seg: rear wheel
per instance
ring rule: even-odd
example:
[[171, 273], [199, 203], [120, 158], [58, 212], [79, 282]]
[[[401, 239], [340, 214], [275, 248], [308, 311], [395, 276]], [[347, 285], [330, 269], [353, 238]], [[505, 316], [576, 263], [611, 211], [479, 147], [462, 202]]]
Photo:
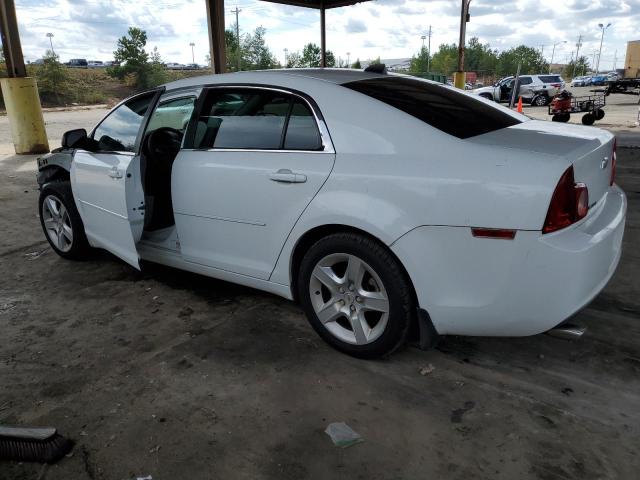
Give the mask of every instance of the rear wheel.
[[594, 121], [595, 123], [596, 118], [593, 114], [589, 113], [586, 113], [582, 118], [582, 124], [587, 125], [593, 125]]
[[596, 109], [595, 114], [596, 119], [598, 120], [602, 120], [605, 116], [605, 112], [601, 109]]
[[549, 97], [545, 95], [538, 95], [533, 98], [532, 103], [533, 105], [538, 106], [546, 106], [549, 102]]
[[369, 237], [353, 233], [338, 233], [326, 237], [315, 243], [303, 258], [298, 279], [298, 294], [309, 321], [318, 334], [333, 347], [347, 354], [362, 358], [376, 358], [390, 354], [405, 342], [411, 323], [415, 320], [416, 310], [412, 288], [406, 274], [397, 260], [385, 247]]
[[74, 203], [70, 182], [53, 182], [43, 186], [39, 199], [39, 212], [42, 229], [50, 245], [58, 255], [70, 259], [82, 259], [86, 257], [90, 248], [84, 230], [84, 226]]

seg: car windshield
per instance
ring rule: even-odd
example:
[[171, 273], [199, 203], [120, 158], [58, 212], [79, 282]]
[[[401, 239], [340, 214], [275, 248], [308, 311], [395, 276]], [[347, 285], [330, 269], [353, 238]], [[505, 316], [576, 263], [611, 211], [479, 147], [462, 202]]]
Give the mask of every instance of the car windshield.
[[488, 103], [470, 94], [434, 83], [409, 77], [397, 76], [390, 76], [344, 83], [343, 86], [364, 94], [398, 109], [444, 132], [462, 139], [479, 135], [522, 123], [518, 116]]

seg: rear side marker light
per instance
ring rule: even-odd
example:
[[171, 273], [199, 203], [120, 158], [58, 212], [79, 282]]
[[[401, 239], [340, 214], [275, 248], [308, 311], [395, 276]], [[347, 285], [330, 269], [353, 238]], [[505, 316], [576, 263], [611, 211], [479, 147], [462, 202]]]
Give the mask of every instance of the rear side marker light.
[[512, 240], [514, 239], [516, 234], [516, 230], [505, 229], [501, 229], [483, 228], [472, 227], [471, 230], [473, 237], [486, 238]]
[[615, 179], [616, 172], [617, 154], [617, 139], [614, 139], [612, 150], [611, 161], [610, 185], [611, 186], [613, 186]]

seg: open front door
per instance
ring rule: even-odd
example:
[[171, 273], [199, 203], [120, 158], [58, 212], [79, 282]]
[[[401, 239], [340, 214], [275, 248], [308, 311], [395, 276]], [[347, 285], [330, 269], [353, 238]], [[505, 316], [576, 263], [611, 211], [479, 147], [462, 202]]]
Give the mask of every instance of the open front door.
[[132, 98], [115, 108], [90, 135], [91, 151], [79, 149], [75, 152], [71, 166], [71, 183], [75, 201], [84, 225], [90, 245], [104, 248], [139, 270], [139, 259], [136, 246], [143, 232], [145, 208], [138, 153], [141, 134], [151, 105], [158, 92], [150, 92]]

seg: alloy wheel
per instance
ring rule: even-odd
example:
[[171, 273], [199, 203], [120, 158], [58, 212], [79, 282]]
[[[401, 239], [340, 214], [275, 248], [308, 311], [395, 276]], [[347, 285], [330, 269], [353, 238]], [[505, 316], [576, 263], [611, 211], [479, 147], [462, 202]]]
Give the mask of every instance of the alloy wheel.
[[62, 252], [67, 252], [71, 249], [73, 242], [73, 231], [68, 211], [60, 199], [53, 195], [48, 195], [44, 200], [42, 208], [42, 214], [44, 226], [48, 236], [52, 243]]
[[381, 279], [371, 266], [355, 255], [343, 253], [334, 253], [326, 256], [318, 261], [312, 272], [309, 284], [309, 291], [312, 305], [316, 315], [323, 326], [334, 336], [340, 340], [350, 344], [361, 345], [372, 343], [382, 335], [387, 325], [389, 313], [389, 297]]

